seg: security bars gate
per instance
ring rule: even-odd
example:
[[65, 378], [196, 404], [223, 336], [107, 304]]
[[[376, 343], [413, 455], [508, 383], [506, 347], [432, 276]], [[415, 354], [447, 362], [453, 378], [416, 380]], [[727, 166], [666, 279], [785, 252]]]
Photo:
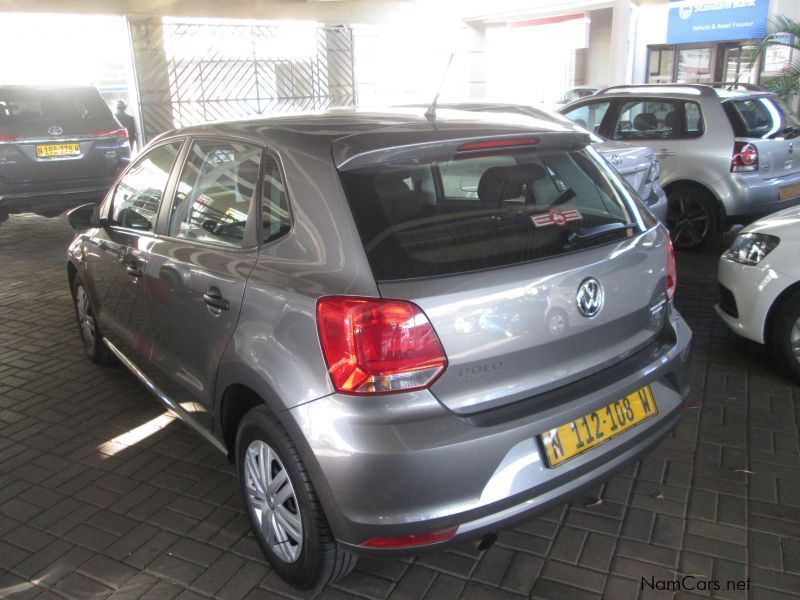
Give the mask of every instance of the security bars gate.
[[138, 19], [128, 18], [142, 123], [145, 141], [168, 129], [209, 121], [355, 105], [352, 29], [344, 26], [324, 27], [307, 24], [272, 25], [210, 22], [204, 23], [188, 23], [155, 18]]

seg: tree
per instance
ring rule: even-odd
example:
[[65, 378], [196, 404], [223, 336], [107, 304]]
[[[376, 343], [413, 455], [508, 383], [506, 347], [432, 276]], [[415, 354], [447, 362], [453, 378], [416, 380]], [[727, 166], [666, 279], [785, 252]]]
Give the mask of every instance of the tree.
[[791, 48], [790, 62], [784, 68], [782, 74], [763, 83], [763, 87], [776, 93], [787, 101], [791, 98], [800, 94], [800, 22], [782, 15], [770, 17], [764, 36], [756, 46], [756, 51], [751, 59], [751, 66], [755, 63], [759, 56], [763, 57], [769, 48], [775, 46]]

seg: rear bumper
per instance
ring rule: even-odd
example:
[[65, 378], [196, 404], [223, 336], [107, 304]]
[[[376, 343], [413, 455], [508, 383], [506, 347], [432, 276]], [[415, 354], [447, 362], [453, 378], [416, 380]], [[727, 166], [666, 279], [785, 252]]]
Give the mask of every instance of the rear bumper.
[[98, 201], [106, 194], [118, 176], [114, 175], [110, 177], [83, 179], [65, 182], [57, 180], [27, 185], [5, 185], [0, 183], [0, 208], [9, 212], [46, 211], [69, 208], [84, 202]]
[[800, 184], [800, 172], [786, 176], [767, 179], [762, 178], [758, 173], [753, 173], [732, 173], [712, 185], [712, 189], [723, 205], [730, 225], [749, 222], [757, 218], [795, 205], [800, 204], [800, 195], [780, 201], [780, 189], [787, 186]]
[[[482, 535], [547, 509], [610, 477], [615, 471], [636, 460], [672, 430], [680, 418], [688, 384], [691, 332], [679, 314], [673, 310], [670, 320], [674, 335], [669, 345], [660, 346], [649, 363], [609, 384], [576, 396], [567, 395], [557, 405], [499, 421], [460, 417], [445, 408], [427, 391], [380, 397], [355, 397], [335, 394], [288, 410], [301, 438], [298, 444], [337, 540], [359, 553], [404, 553], [420, 551], [420, 547], [391, 550], [364, 549], [360, 544], [375, 537], [404, 536], [457, 527], [452, 539], [428, 547], [435, 547]], [[648, 383], [652, 388], [659, 414], [555, 468], [546, 467], [537, 436], [621, 398]]]

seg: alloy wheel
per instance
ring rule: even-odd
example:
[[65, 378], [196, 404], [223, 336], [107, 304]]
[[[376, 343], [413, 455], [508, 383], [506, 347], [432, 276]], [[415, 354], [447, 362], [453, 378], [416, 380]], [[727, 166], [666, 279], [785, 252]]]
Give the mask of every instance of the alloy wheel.
[[712, 218], [707, 206], [694, 193], [682, 193], [670, 199], [667, 218], [668, 227], [672, 235], [673, 242], [677, 248], [696, 248], [706, 241], [711, 231]]
[[290, 563], [297, 561], [302, 550], [303, 528], [297, 497], [285, 466], [272, 448], [262, 440], [253, 440], [246, 450], [244, 467], [247, 504], [257, 519], [260, 530], [274, 554], [285, 562]]
[[95, 339], [96, 333], [95, 322], [89, 298], [83, 286], [79, 285], [76, 290], [76, 297], [75, 299], [81, 335], [85, 345], [88, 348], [93, 348], [95, 344]]

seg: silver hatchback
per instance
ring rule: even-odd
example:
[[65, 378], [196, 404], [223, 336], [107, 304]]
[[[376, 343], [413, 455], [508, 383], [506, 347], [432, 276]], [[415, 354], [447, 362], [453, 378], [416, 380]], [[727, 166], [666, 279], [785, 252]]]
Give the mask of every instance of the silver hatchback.
[[675, 265], [668, 234], [578, 130], [551, 122], [442, 111], [431, 123], [417, 110], [376, 113], [342, 111], [193, 127], [169, 133], [154, 141], [118, 180], [99, 209], [86, 205], [69, 214], [78, 234], [68, 249], [67, 269], [84, 347], [95, 362], [121, 361], [171, 410], [236, 463], [244, 503], [256, 538], [274, 570], [297, 587], [315, 588], [349, 573], [358, 554], [406, 553], [470, 538], [492, 541], [494, 531], [566, 500], [642, 456], [677, 425], [686, 401], [691, 332], [673, 305]]
[[660, 181], [668, 197], [667, 223], [677, 248], [695, 249], [734, 224], [746, 224], [757, 218], [800, 203], [800, 153], [795, 151], [800, 133], [800, 122], [776, 95], [747, 84], [713, 84], [715, 85], [688, 84], [616, 86], [558, 109], [560, 113], [605, 137], [626, 144], [653, 146], [661, 165]]

